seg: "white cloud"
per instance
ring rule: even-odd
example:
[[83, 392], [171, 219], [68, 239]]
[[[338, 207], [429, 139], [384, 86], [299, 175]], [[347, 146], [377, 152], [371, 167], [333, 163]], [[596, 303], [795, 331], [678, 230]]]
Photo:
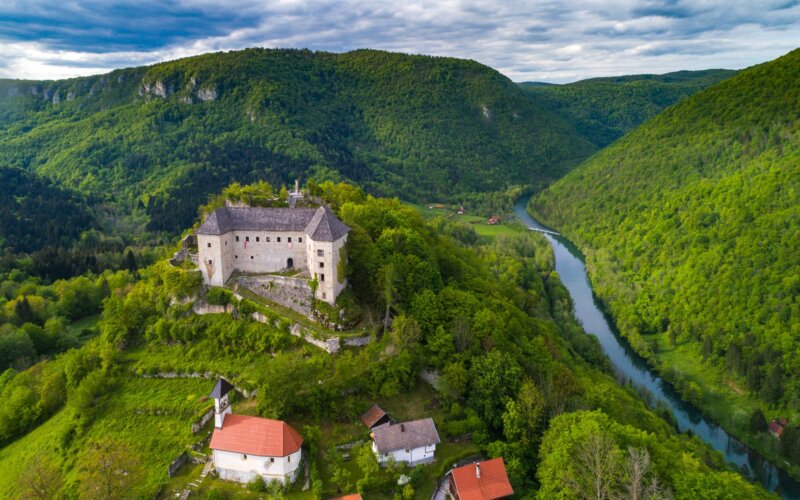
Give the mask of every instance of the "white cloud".
[[[425, 1], [285, 0], [240, 0], [234, 12], [227, 10], [229, 3], [213, 0], [183, 0], [164, 8], [159, 0], [108, 2], [89, 0], [64, 3], [33, 0], [29, 3], [9, 3], [0, 7], [0, 76], [18, 78], [59, 78], [104, 72], [118, 67], [142, 65], [211, 51], [239, 49], [251, 46], [296, 47], [335, 51], [371, 48], [475, 59], [495, 68], [515, 80], [568, 81], [596, 76], [718, 67], [741, 68], [776, 57], [795, 48], [800, 27], [800, 3], [783, 1], [639, 0], [623, 3], [606, 0], [594, 0], [570, 3], [551, 0], [504, 1], [466, 0]], [[130, 19], [131, 13], [142, 13], [147, 17]]]

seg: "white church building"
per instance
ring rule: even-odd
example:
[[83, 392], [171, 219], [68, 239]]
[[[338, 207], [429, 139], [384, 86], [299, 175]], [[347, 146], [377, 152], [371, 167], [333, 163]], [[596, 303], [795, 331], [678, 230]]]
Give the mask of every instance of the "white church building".
[[319, 284], [315, 298], [332, 304], [346, 284], [345, 278], [339, 279], [339, 269], [341, 256], [350, 228], [339, 220], [327, 206], [312, 208], [226, 207], [215, 209], [206, 219], [197, 231], [199, 265], [205, 284], [222, 287], [234, 271], [246, 273], [266, 273], [297, 269], [308, 272], [311, 278], [316, 277]]
[[266, 482], [275, 481], [286, 484], [295, 479], [301, 460], [303, 439], [297, 431], [283, 421], [233, 414], [228, 399], [228, 394], [234, 388], [225, 379], [219, 379], [210, 396], [215, 401], [215, 428], [209, 445], [213, 453], [213, 462], [219, 478], [245, 483], [260, 475]]

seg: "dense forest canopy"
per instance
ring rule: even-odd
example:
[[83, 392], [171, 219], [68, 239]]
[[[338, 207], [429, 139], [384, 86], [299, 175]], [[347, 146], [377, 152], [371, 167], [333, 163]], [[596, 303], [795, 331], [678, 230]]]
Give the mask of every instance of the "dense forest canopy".
[[[756, 66], [681, 102], [601, 152], [534, 199], [531, 208], [578, 243], [588, 253], [591, 275], [600, 296], [606, 301], [622, 331], [639, 351], [657, 362], [664, 349], [688, 349], [678, 362], [700, 358], [706, 374], [722, 372], [716, 388], [710, 375], [699, 379], [718, 392], [735, 391], [734, 406], [745, 405], [749, 399], [797, 422], [800, 397], [800, 128], [800, 49], [774, 61]], [[695, 382], [688, 383], [680, 372], [690, 366], [673, 367], [665, 362], [664, 373], [698, 403], [704, 399]], [[718, 415], [730, 425], [744, 425], [744, 415], [729, 421], [732, 408], [726, 406]]]
[[96, 225], [96, 220], [87, 200], [76, 193], [59, 187], [47, 179], [17, 168], [0, 167], [0, 244], [0, 248], [15, 252], [30, 252], [46, 246], [70, 246], [85, 231]]
[[536, 95], [546, 108], [563, 118], [598, 147], [603, 148], [673, 104], [695, 93], [734, 75], [737, 71], [727, 70], [706, 70], [702, 71], [682, 71], [658, 75], [632, 75], [589, 79], [562, 85], [537, 84], [527, 82], [519, 85]]
[[512, 185], [539, 185], [557, 179], [596, 149], [563, 120], [540, 106], [537, 99], [497, 72], [473, 61], [362, 50], [341, 54], [295, 50], [249, 49], [235, 52], [209, 54], [146, 67], [118, 70], [105, 75], [57, 81], [0, 80], [0, 152], [7, 164], [43, 175], [77, 190], [117, 204], [122, 214], [138, 208], [149, 216], [148, 229], [176, 232], [191, 224], [197, 206], [231, 182], [265, 179], [277, 185], [293, 182], [295, 178], [348, 179], [373, 192], [415, 199], [446, 198], [469, 192], [502, 191]]

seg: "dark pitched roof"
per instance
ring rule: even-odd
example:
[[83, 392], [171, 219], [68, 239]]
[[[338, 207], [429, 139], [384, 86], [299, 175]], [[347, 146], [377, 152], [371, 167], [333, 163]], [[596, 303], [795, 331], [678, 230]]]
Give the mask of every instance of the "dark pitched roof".
[[196, 234], [211, 235], [221, 235], [235, 230], [254, 231], [304, 231], [314, 241], [335, 241], [349, 232], [350, 228], [339, 220], [328, 208], [323, 206], [316, 209], [310, 208], [233, 207], [224, 207], [214, 210], [205, 220], [198, 230]]
[[214, 387], [209, 397], [212, 398], [220, 398], [235, 388], [228, 382], [224, 378], [220, 378]]
[[378, 427], [373, 430], [373, 438], [379, 453], [388, 453], [396, 450], [407, 449], [412, 449], [440, 443], [440, 439], [434, 423], [431, 418], [417, 420]]
[[326, 206], [319, 207], [306, 228], [306, 232], [312, 240], [319, 241], [335, 241], [349, 232], [350, 228], [339, 220]]
[[508, 479], [502, 456], [485, 462], [471, 464], [456, 468], [452, 470], [452, 478], [454, 486], [460, 500], [492, 500], [502, 498], [513, 494], [513, 489]]
[[388, 420], [388, 416], [385, 411], [376, 404], [365, 413], [361, 416], [361, 420], [367, 428], [372, 428], [375, 424], [384, 419]]

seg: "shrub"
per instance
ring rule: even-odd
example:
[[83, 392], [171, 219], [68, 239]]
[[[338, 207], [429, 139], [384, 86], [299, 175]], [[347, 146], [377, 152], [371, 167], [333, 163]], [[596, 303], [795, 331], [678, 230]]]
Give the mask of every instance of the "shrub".
[[267, 491], [267, 486], [262, 476], [257, 475], [247, 483], [248, 490], [255, 492], [263, 492]]
[[225, 289], [217, 287], [211, 287], [206, 293], [206, 303], [214, 305], [227, 305], [233, 302], [233, 294], [229, 291]]

